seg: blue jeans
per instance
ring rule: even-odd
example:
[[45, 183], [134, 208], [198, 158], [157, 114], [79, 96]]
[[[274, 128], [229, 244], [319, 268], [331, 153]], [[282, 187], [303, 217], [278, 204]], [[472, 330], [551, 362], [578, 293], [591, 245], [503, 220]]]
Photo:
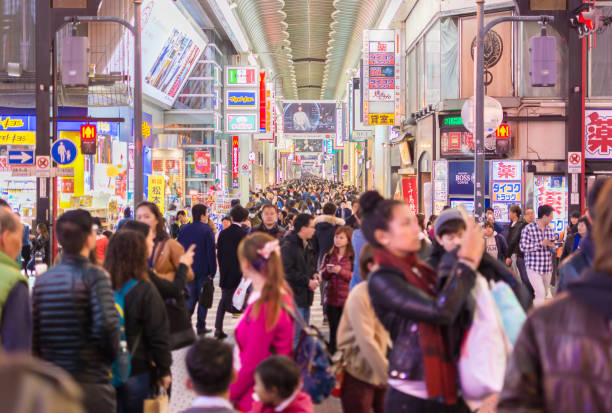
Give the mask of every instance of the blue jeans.
[[149, 387], [150, 381], [148, 372], [137, 375], [131, 376], [121, 387], [117, 388], [117, 413], [143, 413], [143, 403], [149, 394]]
[[[195, 307], [198, 302], [203, 286], [205, 279], [206, 281], [207, 276], [197, 276], [194, 280], [186, 284], [189, 294], [187, 301], [187, 307], [190, 315], [194, 315], [193, 314]], [[203, 333], [206, 328], [206, 320], [208, 309], [202, 306], [198, 305], [197, 321], [196, 326], [197, 333], [199, 334]]]
[[[310, 307], [296, 307], [299, 313], [306, 322], [308, 324], [310, 324]], [[294, 321], [294, 328], [295, 330], [293, 346], [295, 350], [299, 341], [300, 336], [301, 328], [298, 323]]]

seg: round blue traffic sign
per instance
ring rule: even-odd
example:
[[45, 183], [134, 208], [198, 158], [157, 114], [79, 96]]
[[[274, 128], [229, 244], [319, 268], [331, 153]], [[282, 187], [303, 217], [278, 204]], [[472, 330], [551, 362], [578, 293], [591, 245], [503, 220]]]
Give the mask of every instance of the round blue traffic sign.
[[52, 147], [51, 152], [52, 157], [55, 162], [60, 165], [66, 165], [71, 164], [75, 160], [78, 153], [77, 147], [71, 140], [65, 139], [60, 139], [55, 141]]

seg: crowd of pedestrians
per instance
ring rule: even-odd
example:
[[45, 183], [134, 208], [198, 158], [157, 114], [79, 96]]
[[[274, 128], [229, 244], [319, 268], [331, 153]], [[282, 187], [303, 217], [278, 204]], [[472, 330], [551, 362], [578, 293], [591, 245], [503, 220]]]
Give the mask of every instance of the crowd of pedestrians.
[[[510, 207], [510, 223], [503, 226], [489, 209], [481, 226], [463, 210], [446, 208], [437, 216], [415, 215], [403, 201], [382, 198], [375, 190], [360, 194], [355, 188], [311, 177], [252, 193], [246, 206], [235, 200], [217, 229], [206, 205], [198, 204], [165, 217], [154, 203], [142, 202], [133, 211], [126, 209], [113, 234], [105, 233], [101, 222], [84, 210], [69, 211], [58, 217], [53, 229], [62, 250], [53, 267], [37, 275], [31, 293], [28, 288], [28, 264], [20, 268], [19, 259], [30, 262], [34, 250], [50, 261], [49, 231], [39, 225], [34, 236], [5, 203], [0, 203], [0, 334], [4, 356], [0, 357], [0, 369], [17, 367], [4, 359], [30, 353], [54, 380], [40, 381], [67, 406], [63, 411], [110, 412], [143, 412], [148, 401], [186, 392], [193, 393], [191, 405], [179, 409], [189, 413], [212, 412], [311, 413], [320, 397], [311, 390], [323, 382], [314, 372], [320, 367], [334, 378], [344, 413], [543, 411], [548, 412], [612, 412], [606, 381], [612, 368], [605, 354], [612, 342], [608, 324], [612, 316], [612, 253], [607, 244], [612, 232], [612, 181], [597, 180], [591, 188], [586, 215], [572, 214], [569, 229], [560, 236], [551, 229], [554, 209], [547, 205], [523, 211], [518, 205]], [[309, 327], [315, 293], [319, 292], [329, 336], [322, 337]], [[221, 289], [214, 327], [205, 325], [215, 286]], [[318, 349], [305, 367], [299, 356], [305, 342]], [[227, 312], [238, 319], [233, 332], [224, 325]], [[189, 377], [185, 383], [172, 380], [185, 368]]]

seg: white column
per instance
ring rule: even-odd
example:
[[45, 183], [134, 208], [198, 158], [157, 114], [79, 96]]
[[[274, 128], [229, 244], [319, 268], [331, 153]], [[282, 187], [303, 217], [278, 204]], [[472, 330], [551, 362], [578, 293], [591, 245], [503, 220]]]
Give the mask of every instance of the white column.
[[391, 163], [388, 139], [389, 139], [388, 126], [375, 126], [374, 151], [372, 159], [374, 170], [374, 188], [385, 197], [391, 197], [391, 191], [390, 186], [391, 184], [391, 178], [390, 174], [391, 170], [390, 163]]

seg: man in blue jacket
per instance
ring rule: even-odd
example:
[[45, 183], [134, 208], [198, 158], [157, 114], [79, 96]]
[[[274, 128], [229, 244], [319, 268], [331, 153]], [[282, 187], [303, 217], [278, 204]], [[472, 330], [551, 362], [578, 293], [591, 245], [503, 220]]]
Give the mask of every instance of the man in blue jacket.
[[[197, 204], [192, 207], [193, 222], [192, 223], [181, 226], [177, 240], [187, 250], [192, 244], [196, 245], [192, 267], [195, 277], [193, 281], [186, 284], [190, 295], [186, 304], [191, 315], [194, 310], [203, 288], [206, 283], [211, 283], [216, 273], [217, 267], [215, 252], [215, 243], [213, 230], [208, 224], [208, 214], [207, 207], [202, 204]], [[208, 308], [198, 305], [198, 311], [196, 328], [198, 334], [205, 334], [211, 331], [206, 329], [206, 319]]]

